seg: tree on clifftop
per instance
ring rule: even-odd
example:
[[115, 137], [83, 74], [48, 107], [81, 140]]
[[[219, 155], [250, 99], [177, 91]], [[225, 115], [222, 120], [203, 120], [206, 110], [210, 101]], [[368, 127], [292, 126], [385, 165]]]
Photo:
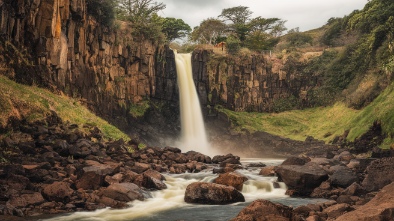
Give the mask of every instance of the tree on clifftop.
[[209, 18], [205, 20], [203, 20], [200, 24], [200, 26], [195, 27], [190, 37], [191, 40], [203, 44], [213, 44], [218, 43], [217, 39], [222, 36], [226, 28], [226, 25], [221, 21], [217, 19], [213, 18]]
[[144, 38], [159, 42], [164, 42], [165, 37], [162, 31], [162, 18], [156, 14], [167, 7], [162, 3], [158, 3], [153, 0], [116, 0], [118, 6], [116, 10], [117, 18], [121, 20], [131, 21], [133, 25], [133, 31], [132, 33], [135, 38], [145, 37]]
[[162, 31], [166, 36], [168, 41], [170, 42], [175, 39], [185, 37], [190, 33], [191, 29], [189, 25], [185, 23], [182, 19], [170, 18], [172, 17], [168, 17], [163, 19]]

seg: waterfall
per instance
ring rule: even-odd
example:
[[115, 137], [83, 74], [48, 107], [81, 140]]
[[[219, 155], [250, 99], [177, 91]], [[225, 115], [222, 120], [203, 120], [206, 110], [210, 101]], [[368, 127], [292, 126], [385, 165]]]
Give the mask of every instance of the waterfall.
[[180, 106], [181, 120], [181, 141], [180, 146], [183, 151], [187, 151], [192, 150], [206, 154], [210, 153], [209, 148], [209, 144], [207, 140], [206, 135], [204, 123], [201, 111], [200, 103], [198, 98], [192, 75], [191, 54], [179, 54], [174, 50], [177, 73], [178, 84], [179, 90]]

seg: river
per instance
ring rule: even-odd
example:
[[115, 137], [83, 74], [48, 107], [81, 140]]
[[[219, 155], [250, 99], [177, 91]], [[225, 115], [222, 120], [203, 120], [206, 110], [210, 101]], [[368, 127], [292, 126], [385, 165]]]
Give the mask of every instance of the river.
[[[227, 205], [204, 205], [188, 204], [184, 202], [184, 194], [187, 186], [191, 183], [200, 181], [205, 182], [211, 182], [218, 176], [212, 173], [212, 168], [200, 173], [170, 174], [164, 174], [166, 180], [165, 182], [168, 188], [164, 190], [151, 192], [152, 197], [142, 201], [136, 201], [129, 203], [130, 207], [125, 209], [104, 209], [91, 212], [79, 212], [44, 220], [49, 221], [160, 221], [158, 220], [173, 221], [179, 220], [186, 221], [223, 221], [228, 220], [236, 216], [240, 210], [256, 199], [265, 199], [276, 202], [295, 207], [302, 205], [324, 201], [323, 199], [312, 199], [292, 198], [285, 195], [286, 187], [285, 183], [277, 182], [277, 177], [265, 177], [258, 175], [260, 168], [249, 168], [236, 171], [246, 176], [249, 180], [244, 183], [242, 193], [245, 197], [246, 202]], [[242, 159], [241, 163], [245, 166], [251, 163], [256, 163], [261, 162], [268, 166], [273, 165], [278, 165], [284, 160], [274, 159], [252, 159]]]

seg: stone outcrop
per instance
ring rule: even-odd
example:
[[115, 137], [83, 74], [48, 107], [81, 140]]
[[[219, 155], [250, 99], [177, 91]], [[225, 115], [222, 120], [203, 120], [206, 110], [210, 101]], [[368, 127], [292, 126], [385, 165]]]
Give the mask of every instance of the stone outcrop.
[[212, 53], [214, 52], [203, 50], [198, 50], [193, 52], [193, 77], [196, 84], [202, 106], [209, 106], [213, 107], [218, 104], [235, 111], [273, 111], [273, 105], [274, 101], [292, 96], [300, 98], [303, 102], [307, 102], [307, 91], [318, 85], [320, 81], [317, 76], [309, 77], [303, 76], [294, 70], [285, 70], [284, 63], [279, 59], [270, 58], [263, 55], [237, 55], [236, 57], [219, 55]]
[[230, 173], [220, 174], [214, 181], [214, 183], [230, 186], [234, 187], [235, 188], [239, 191], [242, 191], [243, 185], [244, 182], [248, 180], [248, 178], [241, 174], [234, 172], [228, 172]]
[[290, 207], [280, 204], [275, 203], [265, 200], [256, 200], [246, 207], [239, 213], [237, 217], [230, 220], [233, 221], [247, 221], [251, 220], [272, 221], [286, 221], [291, 220], [293, 209]]
[[284, 165], [278, 166], [275, 170], [278, 176], [279, 180], [283, 181], [289, 188], [296, 191], [295, 195], [296, 194], [303, 195], [308, 195], [312, 192], [314, 188], [318, 187], [322, 182], [328, 179], [328, 173], [317, 165], [318, 164], [310, 163], [301, 166], [299, 165]]
[[3, 0], [0, 5], [0, 48], [1, 54], [0, 59], [1, 73], [20, 82], [30, 84], [34, 83], [60, 91], [74, 98], [78, 98], [98, 114], [120, 126], [126, 127], [130, 118], [129, 109], [132, 105], [150, 98], [174, 101], [178, 100], [174, 60], [172, 50], [156, 45], [151, 39], [132, 39], [130, 23], [117, 21], [117, 28], [105, 26], [97, 22], [93, 16], [89, 14], [85, 0], [29, 0], [25, 1]]
[[358, 207], [355, 211], [349, 212], [337, 218], [336, 221], [358, 221], [381, 220], [392, 220], [394, 216], [394, 183], [391, 183], [383, 188], [371, 201], [362, 206]]
[[185, 202], [189, 203], [208, 204], [228, 204], [238, 202], [244, 202], [245, 200], [244, 196], [233, 187], [232, 186], [228, 186], [212, 183], [198, 182], [194, 182], [196, 183], [189, 184], [186, 189], [184, 198]]

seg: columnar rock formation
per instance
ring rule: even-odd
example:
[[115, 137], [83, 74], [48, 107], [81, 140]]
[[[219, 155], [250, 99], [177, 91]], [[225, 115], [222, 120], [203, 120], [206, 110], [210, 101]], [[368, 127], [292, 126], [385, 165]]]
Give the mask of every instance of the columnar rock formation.
[[[30, 83], [36, 83], [52, 87], [74, 97], [80, 98], [84, 101], [95, 111], [108, 119], [127, 117], [128, 109], [130, 105], [152, 97], [171, 100], [178, 99], [174, 91], [176, 79], [175, 70], [167, 67], [172, 62], [165, 62], [168, 49], [158, 47], [148, 39], [134, 40], [131, 34], [131, 27], [125, 22], [116, 21], [117, 28], [109, 28], [98, 23], [88, 14], [85, 0], [30, 0], [26, 1], [16, 0], [1, 0], [0, 5], [0, 27], [2, 56], [0, 58], [3, 68], [0, 72], [21, 82]], [[163, 74], [156, 75], [156, 66]], [[164, 82], [163, 78], [169, 78], [171, 82]]]
[[[34, 83], [49, 87], [85, 102], [95, 112], [123, 128], [130, 125], [130, 107], [136, 103], [154, 98], [172, 103], [172, 107], [177, 107], [178, 91], [174, 58], [173, 52], [167, 47], [157, 45], [150, 39], [136, 39], [131, 35], [132, 27], [127, 22], [116, 21], [116, 25], [110, 28], [96, 22], [94, 18], [88, 14], [85, 0], [0, 0], [0, 73], [22, 82], [30, 84]], [[307, 91], [318, 83], [316, 79], [308, 79], [295, 72], [285, 71], [280, 60], [269, 62], [261, 55], [241, 55], [237, 57], [215, 55], [212, 51], [196, 50], [193, 54], [193, 74], [202, 105], [212, 112], [214, 106], [219, 104], [236, 111], [272, 111], [272, 106], [275, 100], [294, 96], [302, 100], [306, 98]]]

